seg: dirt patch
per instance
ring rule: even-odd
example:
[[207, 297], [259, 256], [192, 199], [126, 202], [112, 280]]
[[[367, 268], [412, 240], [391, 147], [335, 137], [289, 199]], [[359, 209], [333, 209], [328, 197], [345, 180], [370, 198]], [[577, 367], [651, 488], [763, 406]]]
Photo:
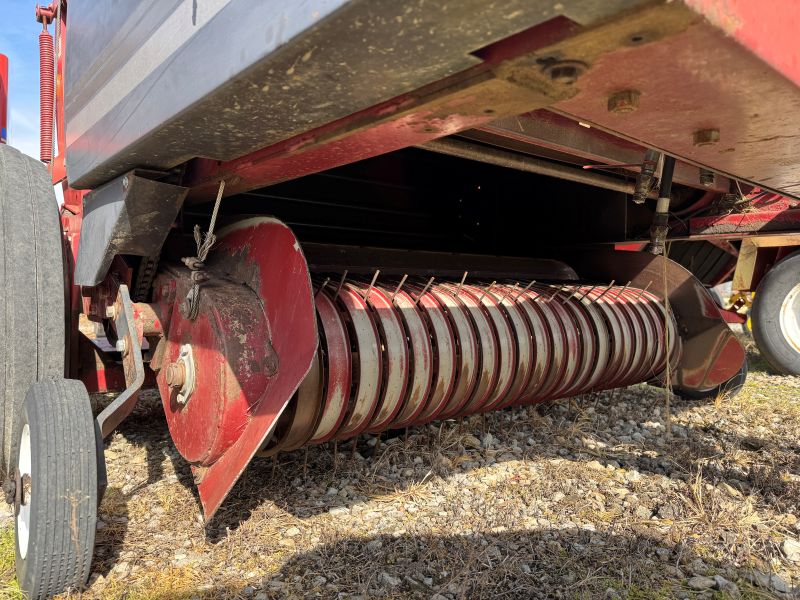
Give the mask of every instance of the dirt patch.
[[750, 381], [737, 398], [715, 402], [671, 402], [672, 435], [668, 434], [663, 390], [642, 386], [580, 397], [537, 407], [504, 411], [466, 421], [438, 424], [389, 437], [361, 436], [356, 445], [323, 445], [252, 465], [211, 524], [203, 527], [189, 469], [172, 446], [157, 399], [152, 392], [108, 444], [109, 488], [102, 506], [93, 576], [84, 598], [424, 598], [748, 598], [800, 596], [800, 379], [767, 374], [757, 355], [752, 354]]

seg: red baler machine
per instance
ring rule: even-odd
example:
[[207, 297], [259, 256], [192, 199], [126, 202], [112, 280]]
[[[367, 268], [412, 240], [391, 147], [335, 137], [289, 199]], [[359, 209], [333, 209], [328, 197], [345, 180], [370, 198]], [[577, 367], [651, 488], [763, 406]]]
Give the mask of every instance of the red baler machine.
[[[793, 0], [776, 0], [767, 11], [748, 0], [465, 1], [437, 0], [177, 1], [57, 0], [35, 12], [41, 24], [41, 163], [0, 144], [0, 286], [2, 441], [6, 496], [16, 509], [18, 577], [30, 598], [43, 598], [84, 584], [89, 574], [98, 504], [106, 481], [102, 441], [131, 413], [142, 385], [157, 384], [174, 446], [191, 466], [205, 518], [210, 520], [253, 458], [371, 434], [644, 382], [690, 397], [714, 396], [740, 388], [746, 375], [745, 351], [726, 323], [742, 317], [719, 306], [707, 289], [729, 279], [778, 316], [761, 320], [762, 351], [780, 371], [800, 372], [800, 207], [800, 66], [797, 39], [800, 11]], [[87, 390], [119, 393], [97, 416], [92, 414]], [[61, 185], [64, 200], [58, 215], [52, 185]]]

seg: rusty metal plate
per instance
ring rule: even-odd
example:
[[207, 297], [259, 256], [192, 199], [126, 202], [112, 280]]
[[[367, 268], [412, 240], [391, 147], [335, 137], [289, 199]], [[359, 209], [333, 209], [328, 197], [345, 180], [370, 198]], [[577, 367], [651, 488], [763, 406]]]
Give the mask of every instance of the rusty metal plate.
[[498, 286], [497, 291], [492, 293], [504, 311], [506, 317], [513, 328], [514, 342], [517, 353], [517, 358], [514, 377], [506, 395], [497, 408], [503, 408], [511, 405], [518, 401], [527, 387], [533, 374], [534, 358], [534, 345], [530, 325], [522, 307], [516, 302], [515, 297], [519, 290], [510, 286]]
[[410, 374], [409, 351], [406, 335], [401, 320], [389, 298], [380, 288], [372, 287], [361, 288], [367, 304], [371, 310], [370, 315], [375, 323], [380, 337], [383, 371], [379, 403], [366, 430], [368, 432], [375, 433], [385, 430], [399, 412], [405, 397]]
[[439, 418], [448, 418], [459, 414], [475, 388], [479, 372], [480, 359], [477, 336], [466, 309], [461, 301], [440, 286], [433, 286], [430, 292], [445, 310], [450, 322], [457, 344], [457, 361], [456, 378], [452, 394], [448, 402], [439, 415]]
[[341, 315], [348, 329], [352, 346], [352, 363], [357, 369], [354, 378], [348, 413], [344, 423], [335, 435], [336, 439], [343, 440], [356, 436], [367, 428], [379, 402], [383, 366], [380, 353], [380, 340], [379, 335], [366, 303], [356, 287], [346, 282], [337, 293], [336, 300]]
[[501, 308], [499, 300], [492, 292], [493, 285], [483, 287], [471, 286], [463, 286], [477, 298], [494, 327], [498, 351], [497, 379], [482, 409], [484, 411], [492, 410], [498, 407], [505, 399], [514, 382], [517, 366], [517, 352], [516, 335], [507, 316], [507, 311]]
[[479, 297], [466, 286], [459, 287], [455, 285], [441, 284], [438, 288], [446, 290], [462, 303], [476, 333], [479, 359], [476, 363], [477, 371], [477, 381], [472, 393], [458, 414], [465, 415], [480, 411], [494, 389], [498, 379], [499, 355], [497, 334], [489, 318], [481, 307]]
[[401, 290], [390, 295], [393, 304], [403, 323], [410, 351], [410, 376], [403, 407], [392, 424], [393, 428], [405, 427], [412, 423], [424, 409], [430, 393], [434, 366], [434, 356], [431, 341], [431, 335], [416, 304], [409, 294]]
[[416, 305], [427, 326], [433, 353], [433, 365], [432, 380], [429, 394], [424, 401], [424, 408], [414, 419], [413, 424], [422, 424], [435, 419], [448, 404], [455, 390], [459, 360], [455, 335], [446, 311], [434, 294], [427, 292], [421, 295], [422, 289], [409, 284], [409, 298], [415, 301], [419, 299]]
[[[240, 410], [226, 410], [225, 420], [236, 419], [236, 426], [220, 429], [222, 454], [212, 465], [193, 468], [206, 519], [210, 519], [254, 455], [264, 444], [277, 420], [309, 370], [317, 349], [318, 338], [311, 284], [304, 256], [294, 235], [285, 224], [273, 218], [256, 218], [242, 221], [219, 231], [217, 244], [209, 256], [208, 269], [212, 274], [223, 272], [225, 279], [245, 284], [255, 294], [266, 330], [252, 330], [254, 323], [237, 321], [237, 307], [227, 296], [214, 303], [216, 310], [229, 313], [224, 340], [230, 347], [215, 354], [194, 356], [198, 373], [208, 373], [222, 369], [233, 372], [228, 382], [237, 381], [235, 398], [229, 398], [228, 388], [217, 388], [212, 391], [221, 401], [235, 401]], [[168, 420], [172, 434], [189, 431], [193, 433], [206, 426], [208, 415], [198, 413], [192, 419], [181, 422]], [[204, 312], [204, 303], [215, 284], [211, 281], [200, 291], [200, 313]], [[183, 321], [184, 335], [194, 338], [197, 325]], [[172, 331], [178, 311], [174, 312], [167, 338], [177, 342]], [[170, 396], [161, 388], [166, 410], [170, 408]], [[215, 348], [219, 340], [209, 339], [209, 348]], [[188, 404], [189, 409], [196, 398], [192, 397]]]
[[310, 441], [316, 444], [330, 441], [346, 416], [352, 380], [352, 363], [349, 338], [343, 322], [333, 302], [324, 291], [316, 294], [315, 303], [321, 326], [321, 337], [324, 392], [324, 401], [321, 419]]

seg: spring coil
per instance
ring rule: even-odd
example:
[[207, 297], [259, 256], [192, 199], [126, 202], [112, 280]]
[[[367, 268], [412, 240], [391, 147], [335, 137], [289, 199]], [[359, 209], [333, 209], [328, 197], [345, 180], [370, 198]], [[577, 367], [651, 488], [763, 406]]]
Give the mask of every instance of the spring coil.
[[675, 321], [655, 294], [629, 286], [549, 285], [439, 283], [431, 286], [407, 282], [400, 291], [394, 286], [350, 281], [337, 289], [325, 288], [315, 294], [320, 338], [318, 353], [310, 371], [276, 425], [275, 433], [261, 454], [269, 455], [327, 441], [351, 439], [363, 432], [372, 433], [569, 396], [630, 385], [662, 377], [667, 363], [675, 366], [681, 349]]
[[54, 104], [54, 49], [52, 36], [45, 30], [39, 36], [40, 80], [40, 158], [42, 162], [48, 163], [52, 160], [53, 152], [53, 126]]

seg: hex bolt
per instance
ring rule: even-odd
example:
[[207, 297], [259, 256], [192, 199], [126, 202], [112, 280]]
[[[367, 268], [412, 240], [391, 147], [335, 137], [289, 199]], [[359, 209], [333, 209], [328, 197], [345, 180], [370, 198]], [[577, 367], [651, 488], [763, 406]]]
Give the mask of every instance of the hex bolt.
[[636, 111], [639, 107], [640, 92], [636, 90], [623, 90], [611, 94], [608, 98], [607, 107], [608, 111], [617, 114], [626, 114]]
[[185, 365], [181, 362], [174, 362], [176, 363], [171, 363], [166, 367], [165, 374], [165, 381], [170, 388], [180, 388], [184, 385], [186, 378], [186, 372]]
[[695, 146], [703, 146], [712, 145], [718, 143], [720, 139], [720, 133], [719, 129], [712, 128], [710, 129], [706, 129], [698, 130], [693, 133], [693, 142]]
[[703, 168], [699, 168], [699, 182], [705, 187], [710, 187], [714, 185], [715, 179], [715, 173], [708, 169]]
[[567, 66], [554, 67], [550, 72], [551, 79], [556, 82], [567, 85], [574, 84], [577, 80], [579, 75], [578, 71], [574, 66], [566, 65]]
[[544, 72], [548, 74], [553, 82], [565, 85], [570, 85], [574, 84], [586, 68], [586, 64], [580, 61], [569, 60], [553, 62], [544, 67]]

